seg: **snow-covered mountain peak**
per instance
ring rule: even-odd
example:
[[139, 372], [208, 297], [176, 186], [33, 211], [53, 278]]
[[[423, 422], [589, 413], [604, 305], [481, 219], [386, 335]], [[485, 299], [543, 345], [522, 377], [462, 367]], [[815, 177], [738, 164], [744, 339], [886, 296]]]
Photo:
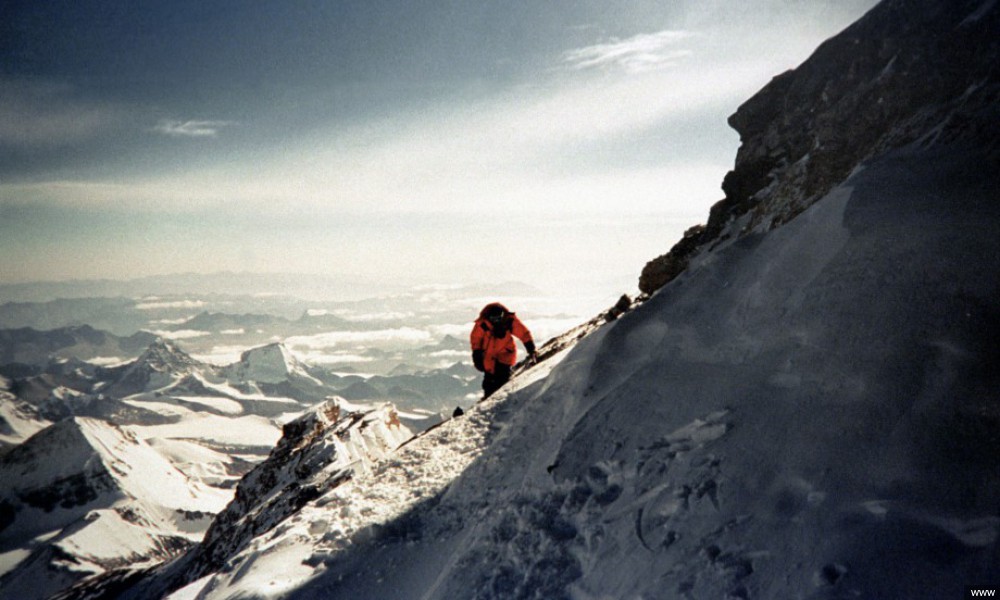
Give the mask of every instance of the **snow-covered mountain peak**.
[[292, 377], [299, 377], [309, 379], [314, 379], [309, 374], [305, 365], [295, 357], [283, 343], [277, 342], [253, 348], [243, 352], [239, 361], [225, 368], [225, 372], [229, 377], [255, 381], [262, 383], [281, 383]]
[[178, 372], [189, 371], [191, 367], [201, 365], [201, 364], [173, 343], [163, 338], [157, 338], [139, 357], [135, 363], [138, 368], [146, 367], [161, 372], [169, 371]]
[[196, 372], [209, 372], [213, 370], [211, 366], [196, 360], [171, 342], [158, 337], [136, 360], [121, 366], [108, 369], [111, 379], [108, 386], [101, 389], [102, 393], [121, 398], [140, 393], [150, 392], [168, 387], [186, 376]]
[[[174, 467], [129, 430], [100, 419], [84, 417], [71, 417], [53, 424], [14, 448], [0, 459], [0, 474], [4, 481], [16, 482], [17, 490], [35, 490], [79, 476], [98, 476], [109, 483], [113, 480], [115, 488], [137, 498], [156, 498], [168, 505], [174, 504], [171, 498], [190, 498], [189, 483]], [[146, 479], [154, 472], [156, 477]], [[60, 499], [64, 506], [68, 500]]]
[[13, 448], [0, 462], [0, 473], [5, 481], [14, 482], [19, 486], [30, 488], [54, 481], [93, 465], [93, 459], [98, 456], [100, 447], [98, 430], [107, 429], [121, 433], [115, 426], [92, 419], [79, 417], [71, 417], [52, 424]]
[[[197, 522], [220, 510], [228, 495], [220, 490], [211, 490], [190, 480], [150, 446], [127, 429], [97, 419], [74, 416], [51, 425], [0, 457], [0, 478], [6, 486], [0, 492], [0, 503], [4, 508], [4, 518], [0, 520], [0, 545], [28, 555], [0, 579], [1, 598], [45, 598], [83, 577], [128, 563], [150, 559], [161, 560], [193, 543], [203, 525]], [[37, 540], [41, 535], [46, 539], [42, 545]]]

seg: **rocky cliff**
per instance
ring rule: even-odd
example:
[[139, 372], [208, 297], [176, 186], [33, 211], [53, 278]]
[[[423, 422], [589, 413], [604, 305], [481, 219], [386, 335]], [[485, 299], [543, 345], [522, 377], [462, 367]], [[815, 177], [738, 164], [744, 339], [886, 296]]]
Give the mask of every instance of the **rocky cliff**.
[[698, 252], [715, 248], [726, 241], [779, 227], [802, 212], [867, 160], [890, 149], [916, 144], [923, 148], [960, 144], [982, 147], [992, 168], [1000, 167], [1000, 36], [998, 32], [1000, 15], [993, 2], [980, 0], [885, 0], [841, 34], [825, 42], [797, 69], [781, 74], [739, 108], [728, 121], [742, 139], [734, 168], [721, 184], [726, 197], [713, 206], [706, 225], [691, 228], [670, 252], [647, 263], [640, 279], [640, 290], [650, 294], [682, 272]]

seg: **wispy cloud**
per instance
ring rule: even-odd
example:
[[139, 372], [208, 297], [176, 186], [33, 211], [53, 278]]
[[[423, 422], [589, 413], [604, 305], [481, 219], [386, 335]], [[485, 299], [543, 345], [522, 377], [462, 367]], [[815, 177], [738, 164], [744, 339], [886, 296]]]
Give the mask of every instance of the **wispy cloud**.
[[578, 70], [601, 68], [621, 68], [630, 73], [639, 73], [652, 71], [675, 65], [680, 60], [692, 54], [691, 50], [676, 47], [681, 42], [690, 38], [695, 34], [687, 31], [667, 30], [649, 34], [640, 34], [624, 40], [615, 40], [567, 51], [563, 56], [564, 62]]
[[216, 137], [221, 129], [234, 125], [234, 123], [229, 121], [209, 120], [190, 120], [184, 121], [163, 119], [153, 129], [155, 132], [172, 137]]

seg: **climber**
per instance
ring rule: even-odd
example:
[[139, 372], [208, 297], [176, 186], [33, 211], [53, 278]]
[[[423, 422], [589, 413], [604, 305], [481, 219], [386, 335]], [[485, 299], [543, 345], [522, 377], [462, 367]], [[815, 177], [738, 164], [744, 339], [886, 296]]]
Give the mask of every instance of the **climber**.
[[482, 309], [470, 335], [473, 363], [477, 370], [484, 372], [482, 386], [485, 399], [502, 386], [509, 380], [513, 366], [516, 362], [516, 347], [514, 336], [521, 340], [531, 362], [537, 362], [537, 354], [531, 333], [518, 318], [503, 305], [495, 302], [487, 305]]

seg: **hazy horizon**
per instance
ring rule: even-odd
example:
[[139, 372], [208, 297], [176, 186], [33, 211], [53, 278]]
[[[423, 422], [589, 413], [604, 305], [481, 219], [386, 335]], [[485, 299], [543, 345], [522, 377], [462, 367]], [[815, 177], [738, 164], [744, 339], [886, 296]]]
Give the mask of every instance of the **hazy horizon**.
[[735, 7], [723, 2], [553, 2], [518, 7], [496, 2], [259, 3], [255, 4], [178, 2], [160, 6], [57, 2], [5, 8], [0, 41], [0, 240], [0, 283], [81, 279], [129, 279], [171, 273], [243, 272], [337, 274], [383, 281], [444, 283], [515, 280], [571, 294], [592, 286], [613, 293], [632, 290], [644, 262], [667, 251], [687, 227], [704, 221], [740, 143], [725, 118], [776, 74], [798, 65], [822, 42], [862, 15], [875, 0], [756, 0]]

